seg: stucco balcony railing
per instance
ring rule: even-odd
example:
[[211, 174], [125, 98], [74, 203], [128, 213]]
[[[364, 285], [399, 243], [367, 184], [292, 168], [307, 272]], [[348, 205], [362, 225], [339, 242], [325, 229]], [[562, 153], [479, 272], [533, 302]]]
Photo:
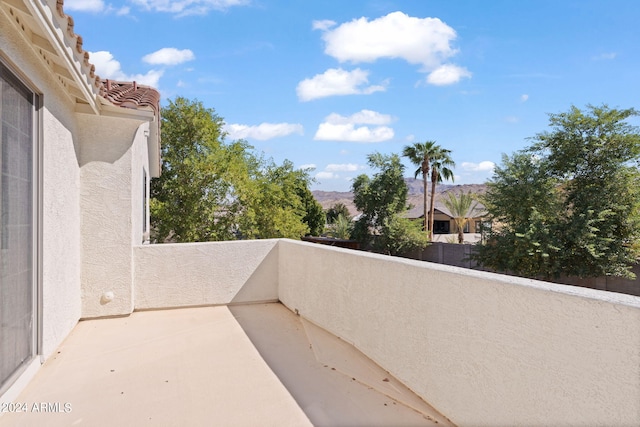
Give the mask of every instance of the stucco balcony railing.
[[[376, 398], [362, 401], [361, 408], [388, 409], [390, 404], [410, 411], [393, 413], [392, 419], [410, 422], [467, 425], [640, 425], [640, 297], [548, 283], [289, 240], [256, 241], [146, 246], [134, 247], [136, 313], [125, 318], [82, 321], [53, 358], [48, 361], [24, 392], [47, 390], [45, 375], [62, 363], [77, 363], [78, 376], [87, 375], [83, 387], [125, 392], [109, 381], [119, 377], [127, 386], [144, 385], [138, 392], [138, 410], [150, 410], [154, 404], [166, 412], [172, 409], [160, 404], [174, 394], [184, 396], [216, 377], [219, 388], [205, 386], [206, 400], [194, 395], [193, 402], [211, 402], [206, 407], [184, 404], [186, 420], [210, 426], [209, 414], [250, 414], [235, 425], [252, 425], [251, 413], [260, 418], [258, 424], [299, 425], [303, 423], [337, 425], [336, 419], [350, 420], [348, 411], [332, 419], [322, 417], [332, 411], [304, 393], [312, 387], [323, 389], [321, 383], [338, 371], [346, 382], [336, 387], [351, 396], [353, 384], [377, 391]], [[306, 353], [325, 377], [300, 368], [308, 363], [292, 357]], [[299, 334], [304, 350], [285, 350], [284, 341]], [[175, 339], [165, 360], [155, 347], [169, 337]], [[103, 406], [102, 402], [78, 397], [80, 404]], [[390, 397], [385, 385], [402, 391], [402, 396]], [[105, 364], [93, 370], [80, 364], [88, 361]], [[150, 347], [137, 352], [142, 335]], [[372, 365], [351, 364], [360, 358], [371, 360]], [[200, 306], [208, 307], [144, 312], [150, 310]], [[118, 360], [124, 367], [110, 367], [110, 360]], [[342, 357], [343, 345], [349, 348], [350, 355]], [[239, 351], [225, 356], [228, 347]], [[175, 390], [166, 395], [169, 383]], [[280, 408], [272, 414], [265, 409]]]

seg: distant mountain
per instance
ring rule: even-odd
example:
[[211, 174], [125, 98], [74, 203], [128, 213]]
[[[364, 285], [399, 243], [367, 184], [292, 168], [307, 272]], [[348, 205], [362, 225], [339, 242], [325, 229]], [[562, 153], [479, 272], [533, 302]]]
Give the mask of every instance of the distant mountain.
[[[353, 202], [353, 192], [322, 191], [317, 190], [312, 192], [314, 196], [324, 209], [328, 209], [338, 203], [343, 203], [349, 210], [352, 215], [357, 215], [357, 210]], [[485, 184], [464, 184], [460, 185], [448, 184], [438, 184], [435, 192], [439, 194], [451, 191], [456, 193], [469, 192], [476, 194], [484, 194], [487, 188]], [[405, 178], [409, 191], [408, 203], [414, 206], [421, 206], [423, 190], [423, 184], [421, 180], [412, 178]], [[429, 181], [428, 186], [428, 192], [430, 194], [431, 184]]]
[[[409, 195], [419, 194], [423, 194], [423, 183], [421, 179], [407, 178], [405, 178], [405, 181], [409, 190]], [[431, 183], [429, 181], [428, 183], [428, 191], [430, 191], [430, 187]], [[438, 189], [435, 190], [438, 191]]]
[[[470, 192], [483, 194], [486, 190], [486, 184], [464, 184], [460, 185], [450, 184], [438, 184], [436, 187], [436, 193], [443, 193], [451, 190], [457, 192]], [[423, 183], [421, 179], [405, 178], [409, 191], [409, 196], [416, 195], [423, 195]], [[429, 194], [431, 190], [431, 182], [426, 183], [428, 187], [427, 190]]]
[[313, 191], [312, 193], [316, 199], [321, 205], [324, 210], [328, 209], [338, 203], [344, 204], [347, 208], [352, 216], [355, 216], [358, 212], [354, 205], [353, 200], [354, 195], [352, 192], [320, 191]]

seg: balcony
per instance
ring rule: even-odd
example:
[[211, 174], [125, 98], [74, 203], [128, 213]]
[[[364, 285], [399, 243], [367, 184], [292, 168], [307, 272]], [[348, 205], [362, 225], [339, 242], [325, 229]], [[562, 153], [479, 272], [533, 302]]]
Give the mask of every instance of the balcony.
[[6, 414], [0, 418], [0, 425], [448, 425], [638, 425], [640, 421], [640, 298], [512, 277], [289, 240], [252, 241], [138, 246], [134, 248], [135, 313], [127, 317], [82, 321], [13, 402], [60, 404], [46, 409], [65, 411], [65, 402], [71, 406], [71, 412]]
[[[16, 402], [29, 402], [28, 413], [4, 415], [0, 420], [3, 425], [130, 425], [246, 426], [269, 425], [277, 426], [332, 425], [409, 425], [418, 426], [451, 425], [441, 415], [383, 370], [351, 346], [292, 313], [280, 303], [207, 307], [138, 312], [129, 317], [85, 321], [80, 323], [54, 356], [45, 365]], [[33, 402], [48, 402], [58, 406], [39, 408], [33, 411]]]

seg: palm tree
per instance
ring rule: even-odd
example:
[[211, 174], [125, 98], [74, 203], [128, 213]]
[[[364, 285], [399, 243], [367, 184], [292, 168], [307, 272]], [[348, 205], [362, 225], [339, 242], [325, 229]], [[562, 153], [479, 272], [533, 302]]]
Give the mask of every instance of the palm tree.
[[477, 202], [471, 192], [465, 193], [460, 193], [458, 196], [452, 192], [448, 192], [443, 200], [443, 202], [453, 216], [458, 232], [458, 243], [464, 243], [464, 228], [472, 215], [471, 213], [477, 206]]
[[[402, 151], [402, 155], [408, 158], [414, 165], [418, 166], [414, 176], [416, 179], [422, 173], [424, 228], [429, 234], [429, 238], [433, 241], [433, 216], [435, 209], [436, 185], [444, 179], [449, 179], [453, 182], [453, 173], [449, 167], [455, 166], [455, 162], [451, 158], [451, 150], [447, 150], [437, 145], [435, 141], [425, 141], [406, 146]], [[431, 204], [428, 216], [427, 214], [427, 179], [429, 175], [431, 171]]]
[[349, 240], [350, 238], [353, 226], [351, 222], [350, 218], [345, 217], [341, 212], [331, 226], [331, 229], [329, 233], [332, 237], [339, 239]]
[[428, 178], [431, 165], [431, 159], [433, 156], [440, 148], [435, 141], [427, 141], [423, 142], [417, 142], [410, 146], [405, 146], [402, 155], [410, 160], [414, 165], [419, 167], [415, 170], [414, 178], [417, 178], [421, 173], [423, 182], [423, 212], [424, 216], [423, 225], [423, 229], [428, 232], [430, 229], [428, 224], [427, 205], [427, 178]]
[[454, 167], [455, 163], [450, 156], [451, 151], [440, 147], [436, 145], [437, 149], [431, 154], [431, 182], [432, 186], [431, 193], [429, 222], [430, 238], [433, 241], [433, 232], [434, 216], [436, 193], [436, 184], [445, 180], [449, 180], [454, 181], [454, 176], [453, 171], [448, 167]]

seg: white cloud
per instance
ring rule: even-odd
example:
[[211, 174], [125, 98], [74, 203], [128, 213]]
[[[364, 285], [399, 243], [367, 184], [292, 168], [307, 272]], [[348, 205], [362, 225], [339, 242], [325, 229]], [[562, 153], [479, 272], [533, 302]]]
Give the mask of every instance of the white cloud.
[[131, 0], [131, 2], [138, 5], [147, 10], [161, 12], [175, 13], [180, 16], [206, 14], [211, 10], [225, 10], [231, 7], [249, 4], [251, 0]]
[[99, 51], [90, 53], [90, 62], [95, 66], [97, 74], [104, 78], [114, 78], [117, 76], [125, 75], [124, 74], [121, 69], [121, 65], [113, 56], [110, 52], [104, 51]]
[[352, 172], [360, 170], [364, 168], [364, 167], [357, 164], [349, 163], [347, 164], [328, 164], [325, 169], [325, 171], [330, 172], [339, 172], [337, 171], [346, 172]]
[[335, 172], [353, 172], [364, 169], [366, 167], [361, 165], [350, 163], [345, 164], [328, 164], [323, 171], [319, 172], [315, 175], [315, 178], [320, 179], [338, 179], [342, 178], [348, 181], [352, 179], [350, 176], [345, 177]]
[[140, 84], [150, 86], [155, 88], [159, 88], [159, 81], [163, 74], [163, 71], [159, 70], [151, 70], [145, 74], [138, 74], [128, 75], [126, 81], [135, 81]]
[[290, 135], [296, 133], [302, 135], [303, 133], [303, 127], [301, 124], [279, 123], [263, 123], [256, 126], [252, 126], [240, 124], [231, 124], [225, 125], [225, 130], [232, 139], [247, 139], [266, 140]]
[[340, 25], [332, 30], [326, 30], [322, 37], [326, 44], [325, 53], [343, 62], [348, 61], [356, 63], [363, 62], [372, 62], [384, 58], [401, 58], [412, 64], [420, 64], [426, 69], [436, 68], [442, 61], [456, 54], [456, 50], [451, 47], [451, 43], [456, 37], [456, 32], [450, 27], [437, 18], [418, 18], [409, 16], [401, 12], [394, 12], [384, 16], [370, 21], [363, 17]]
[[508, 116], [504, 118], [504, 121], [508, 123], [517, 123], [521, 120], [516, 116]]
[[356, 127], [352, 124], [343, 124], [343, 125], [327, 123], [321, 123], [314, 137], [314, 140], [339, 141], [355, 142], [370, 143], [387, 141], [394, 137], [394, 132], [391, 128], [383, 126], [372, 128], [366, 126]]
[[117, 9], [110, 5], [106, 5], [103, 0], [66, 0], [64, 3], [64, 9], [67, 11], [72, 11], [96, 13], [114, 13], [118, 15], [126, 15], [130, 12], [130, 8], [126, 6]]
[[116, 14], [120, 16], [127, 15], [130, 13], [130, 8], [126, 6], [124, 6], [119, 9], [116, 10]]
[[617, 53], [613, 52], [608, 52], [610, 53], [603, 53], [592, 57], [592, 60], [600, 61], [601, 60], [612, 60], [616, 58], [617, 57]]
[[523, 94], [522, 96], [521, 94], [520, 101], [524, 103], [525, 102], [529, 99], [529, 95], [527, 94]]
[[413, 17], [398, 11], [373, 20], [363, 17], [338, 25], [331, 21], [314, 21], [313, 28], [323, 31], [322, 37], [325, 42], [325, 53], [342, 62], [361, 63], [371, 63], [381, 59], [402, 59], [412, 64], [420, 65], [420, 71], [432, 73], [426, 78], [428, 83], [438, 85], [454, 84], [464, 77], [471, 77], [471, 73], [465, 68], [445, 63], [459, 52], [452, 45], [457, 36], [455, 30], [437, 18], [423, 18]]
[[154, 65], [175, 65], [195, 59], [194, 53], [188, 49], [179, 50], [175, 48], [163, 48], [145, 56], [141, 59], [147, 63]]
[[384, 125], [391, 123], [393, 119], [390, 115], [380, 113], [370, 110], [364, 109], [350, 116], [342, 116], [336, 113], [330, 114], [324, 121], [334, 124], [361, 124]]
[[482, 161], [478, 163], [470, 162], [463, 162], [461, 165], [461, 173], [455, 175], [455, 182], [458, 184], [470, 184], [486, 182], [489, 177], [493, 174], [496, 166], [494, 162], [490, 161]]
[[151, 70], [145, 74], [127, 74], [122, 71], [120, 63], [113, 56], [110, 52], [106, 51], [90, 52], [90, 62], [95, 65], [97, 75], [104, 79], [109, 79], [121, 81], [135, 81], [141, 84], [154, 87], [158, 87], [159, 79], [163, 76], [163, 71], [159, 70]]
[[95, 12], [102, 12], [105, 8], [105, 3], [101, 0], [66, 0], [64, 3], [64, 9], [70, 11]]
[[[387, 141], [394, 137], [394, 132], [392, 128], [381, 125], [390, 123], [392, 120], [391, 116], [379, 113], [369, 110], [363, 110], [350, 116], [343, 116], [333, 113], [326, 117], [324, 122], [320, 124], [313, 140], [340, 141], [370, 143]], [[371, 128], [367, 126], [355, 126], [364, 124], [379, 125]]]
[[327, 172], [323, 171], [324, 172], [320, 172], [315, 175], [315, 178], [322, 179], [336, 179], [340, 177], [340, 176], [331, 172]]
[[495, 163], [491, 161], [483, 161], [479, 163], [467, 162], [463, 162], [461, 166], [463, 170], [467, 171], [476, 172], [482, 172], [493, 171], [495, 167]]
[[426, 81], [430, 84], [438, 86], [448, 85], [456, 83], [463, 78], [469, 78], [472, 74], [465, 68], [450, 64], [444, 64], [437, 68], [428, 75]]
[[318, 30], [325, 31], [332, 27], [336, 25], [336, 22], [331, 20], [316, 20], [312, 22], [312, 27], [314, 30]]
[[316, 75], [312, 78], [305, 79], [299, 83], [296, 89], [298, 97], [302, 102], [330, 96], [360, 94], [369, 94], [380, 91], [386, 90], [386, 82], [380, 85], [374, 85], [368, 86], [368, 71], [357, 68], [352, 71], [347, 71], [339, 68], [337, 69], [328, 69], [322, 74]]

